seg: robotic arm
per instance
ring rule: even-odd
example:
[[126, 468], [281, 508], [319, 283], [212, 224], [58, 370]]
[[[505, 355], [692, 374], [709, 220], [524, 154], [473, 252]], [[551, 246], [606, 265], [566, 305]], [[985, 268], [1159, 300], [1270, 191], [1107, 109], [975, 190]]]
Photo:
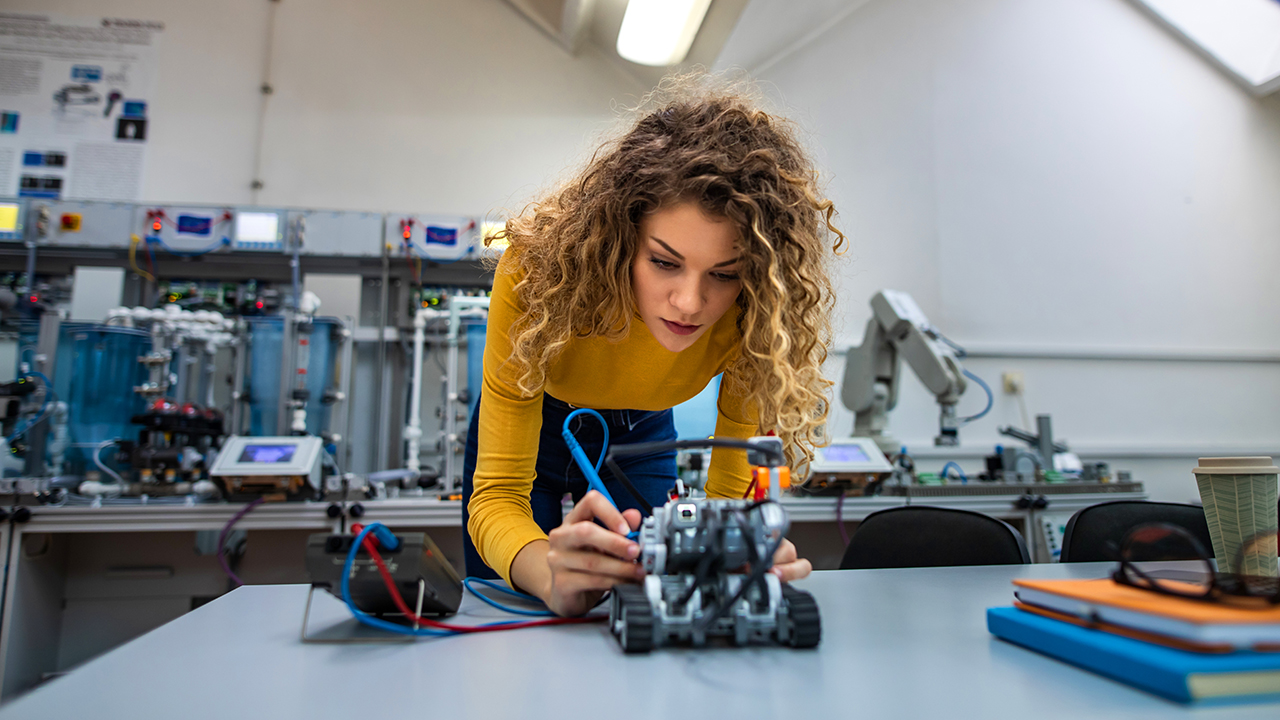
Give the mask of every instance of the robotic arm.
[[940, 433], [935, 439], [935, 445], [953, 446], [958, 444], [959, 421], [956, 415], [956, 406], [967, 385], [961, 365], [954, 349], [942, 340], [909, 294], [892, 290], [882, 290], [871, 299], [873, 317], [868, 323], [862, 345], [848, 350], [841, 400], [845, 406], [855, 412], [854, 436], [872, 437], [885, 452], [897, 452], [897, 441], [886, 433], [887, 413], [897, 405], [901, 360], [905, 360], [927, 388], [935, 395], [940, 406]]

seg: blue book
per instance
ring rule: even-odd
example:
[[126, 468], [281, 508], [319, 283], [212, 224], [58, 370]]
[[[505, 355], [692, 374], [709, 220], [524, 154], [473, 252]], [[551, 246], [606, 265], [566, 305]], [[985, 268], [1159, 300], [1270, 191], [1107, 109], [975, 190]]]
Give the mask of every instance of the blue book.
[[1280, 654], [1243, 651], [1224, 654], [1205, 654], [1157, 645], [1045, 617], [1011, 607], [997, 607], [987, 609], [988, 631], [1002, 639], [1175, 701], [1184, 702], [1280, 702]]

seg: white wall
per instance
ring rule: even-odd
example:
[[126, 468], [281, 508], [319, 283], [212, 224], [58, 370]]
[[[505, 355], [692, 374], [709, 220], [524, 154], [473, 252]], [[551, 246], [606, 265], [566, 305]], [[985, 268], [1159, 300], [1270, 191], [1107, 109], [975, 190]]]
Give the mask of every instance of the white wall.
[[595, 136], [612, 125], [614, 100], [634, 100], [648, 90], [601, 59], [590, 47], [572, 58], [501, 0], [380, 0], [371, 3], [334, 0], [211, 0], [179, 3], [162, 0], [4, 0], [5, 11], [163, 20], [150, 142], [142, 194], [146, 202], [247, 203], [253, 201], [254, 157], [262, 100], [258, 91], [266, 64], [270, 5], [277, 9], [270, 57], [272, 85], [263, 133], [260, 205], [479, 214], [519, 207], [590, 150]]
[[[1256, 100], [1124, 0], [873, 0], [826, 4], [834, 24], [816, 20], [780, 29], [769, 49], [730, 41], [718, 64], [764, 67], [758, 75], [811, 131], [844, 227], [853, 236], [855, 252], [841, 266], [841, 346], [859, 343], [874, 291], [889, 286], [911, 292], [938, 327], [978, 352], [966, 365], [996, 385], [1003, 369], [1026, 373], [1030, 413], [1051, 412], [1057, 432], [1084, 453], [1133, 470], [1157, 499], [1184, 501], [1196, 495], [1190, 472], [1197, 454], [1275, 453], [1280, 446], [1280, 324], [1274, 320], [1280, 299], [1280, 99]], [[914, 449], [927, 450], [936, 431], [936, 404], [913, 380], [892, 418], [893, 430]], [[973, 470], [998, 439], [996, 425], [1022, 425], [1014, 399], [999, 396], [991, 416], [963, 429], [962, 463]], [[761, 28], [775, 24], [784, 0], [752, 0], [734, 37], [762, 37]], [[841, 407], [834, 430], [848, 434], [853, 419]], [[961, 412], [980, 409], [980, 389], [966, 395]], [[809, 39], [779, 60], [778, 54], [809, 33]]]

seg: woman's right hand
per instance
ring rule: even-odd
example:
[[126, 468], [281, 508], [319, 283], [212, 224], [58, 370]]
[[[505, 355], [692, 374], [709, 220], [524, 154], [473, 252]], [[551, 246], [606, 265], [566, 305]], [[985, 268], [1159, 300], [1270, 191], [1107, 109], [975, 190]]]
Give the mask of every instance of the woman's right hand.
[[[590, 490], [565, 518], [561, 526], [551, 531], [548, 538], [550, 546], [546, 556], [551, 576], [543, 601], [551, 610], [561, 616], [575, 616], [584, 614], [597, 604], [604, 593], [618, 583], [639, 581], [644, 575], [643, 568], [635, 562], [639, 554], [639, 544], [626, 538], [627, 533], [640, 528], [641, 518], [639, 511], [632, 509], [620, 512], [600, 493]], [[597, 518], [605, 527], [596, 523]]]

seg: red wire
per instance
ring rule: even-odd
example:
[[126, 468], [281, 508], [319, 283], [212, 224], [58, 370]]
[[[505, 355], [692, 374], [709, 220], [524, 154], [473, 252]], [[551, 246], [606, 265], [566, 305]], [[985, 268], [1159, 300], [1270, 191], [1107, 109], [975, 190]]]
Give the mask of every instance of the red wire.
[[[596, 622], [606, 619], [602, 617], [554, 618], [543, 620], [519, 622], [488, 626], [466, 626], [449, 624], [419, 617], [409, 609], [374, 543], [374, 538], [366, 535], [363, 545], [373, 559], [388, 591], [400, 612], [409, 620], [428, 627], [463, 633], [471, 633], [496, 631], [555, 625]], [[352, 531], [357, 534], [364, 528], [358, 524], [352, 524]]]
[[757, 486], [757, 480], [753, 477], [746, 491], [743, 496], [743, 500], [744, 499], [750, 498]]

